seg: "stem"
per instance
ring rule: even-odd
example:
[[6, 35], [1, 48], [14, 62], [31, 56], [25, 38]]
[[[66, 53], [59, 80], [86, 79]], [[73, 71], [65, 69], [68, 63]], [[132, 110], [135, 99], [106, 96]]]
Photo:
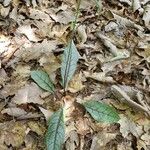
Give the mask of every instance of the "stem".
[[[71, 46], [73, 38], [75, 34], [76, 28], [77, 20], [79, 16], [80, 10], [81, 0], [78, 0], [76, 12], [75, 19], [73, 22], [72, 32], [69, 43], [69, 52], [67, 60], [70, 61], [70, 60]], [[65, 71], [64, 82], [64, 93], [66, 96], [66, 79], [67, 73], [69, 69], [68, 68], [68, 62], [66, 68], [68, 69]]]
[[75, 32], [76, 28], [77, 21], [79, 14], [80, 10], [81, 0], [78, 0], [76, 12], [75, 19], [73, 23], [73, 27], [72, 32]]

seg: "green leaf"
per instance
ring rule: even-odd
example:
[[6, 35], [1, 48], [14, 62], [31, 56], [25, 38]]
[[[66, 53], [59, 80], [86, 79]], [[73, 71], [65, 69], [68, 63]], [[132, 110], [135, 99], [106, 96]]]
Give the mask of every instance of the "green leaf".
[[32, 71], [31, 74], [31, 78], [43, 89], [52, 93], [54, 92], [54, 86], [52, 82], [49, 77], [49, 76], [46, 72], [42, 71]]
[[73, 39], [64, 50], [63, 57], [62, 61], [61, 70], [62, 84], [64, 89], [66, 89], [69, 81], [70, 81], [76, 69], [78, 60], [79, 58], [79, 54], [73, 41]]
[[96, 7], [97, 9], [97, 13], [98, 11], [99, 13], [102, 8], [102, 4], [101, 0], [95, 0]]
[[84, 103], [83, 104], [83, 105], [93, 118], [99, 122], [103, 122], [112, 123], [119, 121], [119, 119], [120, 119], [118, 114], [113, 107], [110, 107], [109, 105], [95, 101], [89, 101]]
[[46, 140], [47, 150], [61, 150], [62, 148], [62, 144], [64, 143], [65, 135], [65, 127], [64, 123], [63, 108], [60, 109], [51, 116], [49, 123], [48, 130], [46, 134]]

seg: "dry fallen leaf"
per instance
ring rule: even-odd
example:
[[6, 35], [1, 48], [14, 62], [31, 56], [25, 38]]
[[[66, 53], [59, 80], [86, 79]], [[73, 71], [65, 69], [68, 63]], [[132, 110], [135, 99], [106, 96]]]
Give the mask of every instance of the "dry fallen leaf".
[[21, 78], [25, 78], [30, 76], [30, 71], [31, 73], [30, 68], [30, 66], [28, 65], [20, 65], [22, 64], [18, 65], [17, 66], [15, 69], [14, 76], [20, 76]]
[[115, 81], [112, 77], [108, 76], [105, 76], [107, 75], [103, 72], [95, 73], [91, 73], [84, 71], [84, 73], [85, 77], [94, 79], [95, 80], [105, 83], [115, 83]]
[[84, 25], [80, 25], [77, 29], [77, 30], [79, 37], [80, 44], [84, 44], [87, 40], [86, 26]]
[[69, 24], [68, 23], [73, 21], [74, 19], [74, 13], [71, 11], [73, 10], [67, 9], [66, 10], [60, 11], [56, 14], [52, 14], [50, 15], [52, 19], [56, 21], [57, 22], [65, 24]]
[[103, 131], [98, 133], [93, 137], [92, 142], [92, 144], [90, 150], [101, 150], [99, 149], [105, 150], [105, 147], [107, 143], [114, 139], [115, 139], [115, 138], [117, 134], [115, 133], [110, 133], [106, 131]]
[[16, 57], [22, 59], [26, 62], [27, 62], [33, 59], [39, 59], [43, 53], [47, 55], [47, 56], [52, 53], [53, 50], [56, 49], [57, 44], [58, 44], [56, 40], [48, 40], [46, 39], [41, 42], [43, 43], [35, 43], [37, 44], [27, 43], [27, 42], [21, 46], [19, 50], [14, 54], [15, 56]]
[[69, 84], [68, 89], [70, 92], [75, 93], [80, 91], [85, 87], [82, 82], [83, 82], [83, 76], [81, 72], [80, 73], [75, 75], [72, 79]]
[[65, 144], [65, 148], [68, 150], [75, 150], [79, 145], [79, 138], [77, 132], [74, 130], [70, 131], [70, 132], [68, 136], [68, 138]]
[[30, 130], [38, 134], [39, 135], [43, 136], [45, 131], [45, 127], [44, 129], [43, 126], [40, 124], [36, 122], [32, 121], [30, 122], [28, 122], [28, 127], [29, 125]]
[[135, 137], [139, 138], [143, 133], [142, 126], [137, 125], [136, 123], [131, 120], [129, 119], [131, 118], [128, 118], [124, 115], [120, 115], [120, 119], [121, 118], [118, 123], [120, 124], [120, 132], [121, 132], [123, 137], [126, 138], [127, 138], [129, 133], [132, 133]]
[[1, 54], [8, 50], [8, 47], [11, 41], [10, 38], [1, 34], [0, 35], [0, 45], [1, 49], [0, 50], [0, 54]]
[[12, 122], [8, 122], [2, 123], [0, 125], [0, 139], [1, 143], [5, 145], [6, 144], [7, 146], [11, 146], [10, 145], [17, 148], [18, 147], [19, 147], [23, 144], [25, 136], [26, 136], [26, 133], [25, 132], [27, 127], [26, 126], [24, 123], [25, 122], [16, 122], [10, 121]]
[[45, 108], [39, 107], [40, 111], [44, 114], [46, 121], [48, 122], [50, 118], [53, 113], [52, 111], [44, 109]]
[[30, 84], [28, 84], [23, 87], [19, 90], [18, 91], [15, 95], [15, 96], [12, 101], [17, 104], [20, 105], [20, 104], [33, 103], [38, 104], [42, 104], [45, 102], [40, 98], [40, 94], [42, 94], [42, 92], [40, 88], [34, 83], [33, 82]]
[[20, 26], [17, 30], [18, 33], [21, 33], [25, 35], [30, 41], [37, 42], [42, 40], [36, 36], [35, 32], [35, 28], [31, 28], [31, 26], [29, 25], [23, 25], [25, 26]]
[[148, 4], [145, 9], [144, 12], [142, 20], [143, 19], [144, 20], [145, 26], [149, 28], [150, 30], [150, 5]]
[[2, 110], [1, 113], [3, 114], [7, 114], [14, 117], [18, 117], [24, 115], [26, 115], [28, 113], [23, 109], [15, 107], [11, 107], [13, 108], [7, 108]]

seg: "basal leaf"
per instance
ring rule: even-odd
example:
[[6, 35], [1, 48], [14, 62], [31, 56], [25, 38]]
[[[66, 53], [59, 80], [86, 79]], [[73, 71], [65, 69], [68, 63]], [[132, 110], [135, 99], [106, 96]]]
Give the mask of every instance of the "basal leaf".
[[99, 122], [104, 122], [111, 123], [119, 121], [119, 116], [113, 107], [110, 107], [109, 105], [95, 101], [90, 101], [83, 103], [83, 104], [86, 109], [90, 114], [93, 118]]
[[64, 143], [65, 133], [65, 128], [64, 121], [63, 110], [62, 108], [56, 112], [52, 115], [50, 119], [49, 124], [48, 130], [46, 134], [46, 140], [47, 150], [61, 150], [62, 148], [62, 144]]
[[42, 71], [32, 71], [31, 74], [31, 78], [43, 89], [52, 93], [54, 92], [54, 86], [52, 82], [49, 77], [49, 76], [46, 72]]
[[61, 70], [62, 84], [65, 90], [67, 87], [68, 83], [72, 77], [76, 69], [78, 60], [79, 58], [79, 54], [73, 41], [73, 39], [64, 50], [63, 57], [62, 61]]

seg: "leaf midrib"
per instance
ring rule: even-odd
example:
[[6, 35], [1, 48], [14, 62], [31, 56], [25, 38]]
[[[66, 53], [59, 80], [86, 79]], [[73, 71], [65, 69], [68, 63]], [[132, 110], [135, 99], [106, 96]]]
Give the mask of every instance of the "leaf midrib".
[[38, 77], [49, 87], [52, 92], [54, 92], [54, 91], [50, 85], [39, 75], [37, 74]]
[[[57, 135], [57, 133], [61, 119], [63, 111], [64, 110], [61, 110], [57, 124], [56, 129], [55, 135], [54, 138], [54, 143], [56, 142]], [[55, 150], [55, 144], [54, 144], [53, 149], [54, 150]], [[58, 143], [56, 143], [56, 144], [57, 144]]]
[[69, 51], [67, 59], [67, 63], [65, 69], [64, 82], [64, 90], [66, 88], [68, 75], [70, 73], [68, 73], [70, 69], [70, 65], [71, 59], [72, 55], [71, 57], [72, 53], [70, 52], [72, 52], [71, 48], [72, 44], [72, 39], [69, 46]]
[[115, 115], [117, 114], [113, 112], [113, 114], [110, 113], [112, 112], [106, 113], [105, 113], [102, 111], [98, 111], [98, 110], [86, 105], [85, 106], [93, 111], [98, 112], [101, 116], [101, 114], [106, 115], [112, 118], [113, 119], [115, 119], [114, 115]]

